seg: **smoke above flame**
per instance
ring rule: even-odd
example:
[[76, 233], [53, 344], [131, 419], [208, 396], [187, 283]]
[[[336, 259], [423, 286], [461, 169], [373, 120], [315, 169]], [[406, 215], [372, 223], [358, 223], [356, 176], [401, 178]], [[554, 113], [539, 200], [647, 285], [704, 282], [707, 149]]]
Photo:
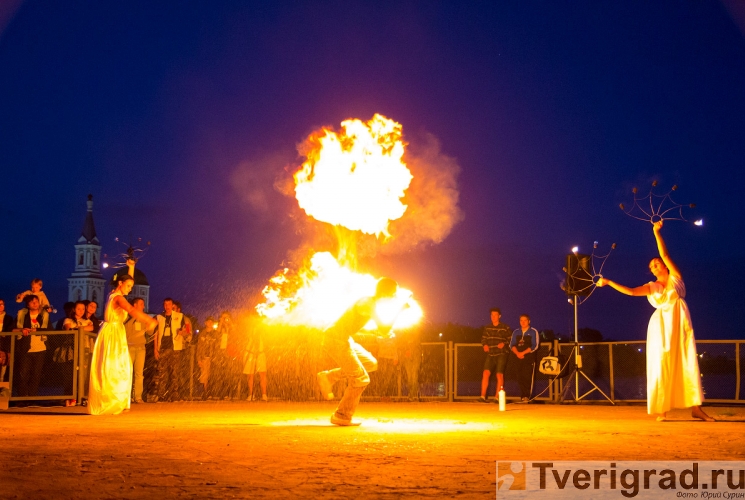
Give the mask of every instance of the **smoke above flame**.
[[[293, 187], [280, 179], [274, 183], [275, 189], [296, 198], [298, 205], [313, 223], [315, 230], [302, 232], [314, 240], [292, 253], [296, 263], [279, 270], [263, 289], [264, 302], [256, 306], [256, 310], [270, 324], [305, 326], [322, 329], [331, 325], [350, 307], [361, 298], [374, 295], [377, 279], [373, 275], [357, 272], [359, 255], [372, 256], [379, 252], [396, 253], [424, 243], [440, 243], [462, 217], [458, 202], [456, 179], [459, 169], [455, 160], [442, 154], [434, 137], [428, 135], [420, 147], [409, 149], [400, 124], [377, 113], [368, 121], [349, 119], [342, 122], [340, 130], [324, 127], [311, 134], [297, 148], [303, 160], [300, 166], [293, 169]], [[387, 306], [380, 300], [378, 315], [385, 316], [386, 309], [398, 311], [403, 301], [410, 305], [395, 321], [393, 329], [402, 329], [416, 325], [423, 316], [422, 308], [412, 299], [412, 292], [400, 286], [397, 296]], [[336, 254], [313, 251], [319, 247], [335, 247]]]
[[302, 146], [300, 153], [307, 158], [294, 176], [296, 184], [295, 191], [299, 206], [310, 216], [318, 220], [368, 234], [388, 236], [389, 221], [401, 218], [407, 207], [401, 201], [413, 177], [402, 159], [405, 145], [402, 139], [402, 128], [400, 124], [376, 113], [370, 121], [364, 122], [358, 119], [350, 119], [341, 123], [342, 130], [338, 133], [328, 128], [324, 128], [310, 136]]

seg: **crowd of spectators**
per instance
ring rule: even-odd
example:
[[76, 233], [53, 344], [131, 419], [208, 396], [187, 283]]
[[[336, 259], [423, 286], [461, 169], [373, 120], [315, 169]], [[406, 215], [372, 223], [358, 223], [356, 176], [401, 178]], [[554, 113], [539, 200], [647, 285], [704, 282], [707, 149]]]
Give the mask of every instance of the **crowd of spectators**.
[[[325, 361], [317, 340], [319, 332], [301, 328], [284, 332], [268, 331], [255, 314], [224, 311], [215, 316], [209, 316], [200, 324], [195, 317], [183, 311], [179, 301], [168, 298], [163, 301], [161, 313], [154, 315], [158, 325], [150, 330], [130, 316], [124, 323], [133, 371], [132, 404], [195, 400], [231, 400], [268, 401], [267, 340], [271, 346], [272, 377], [282, 378], [282, 384], [272, 385], [273, 398], [308, 400], [318, 396], [312, 376]], [[103, 319], [97, 315], [97, 303], [90, 301], [67, 302], [62, 308], [63, 317], [53, 322], [49, 316], [55, 312], [42, 288], [42, 280], [33, 280], [31, 289], [16, 296], [23, 306], [14, 318], [6, 309], [4, 301], [0, 298], [0, 322], [3, 331], [15, 334], [0, 336], [0, 382], [8, 382], [11, 338], [15, 336], [14, 349], [13, 397], [26, 398], [12, 402], [13, 406], [46, 405], [84, 405], [86, 390], [78, 390], [79, 399], [73, 399], [77, 336], [81, 345], [79, 365], [85, 370]], [[384, 368], [376, 378], [370, 393], [384, 398], [396, 395], [397, 375], [405, 376], [409, 400], [419, 400], [418, 380], [421, 352], [418, 336], [406, 335], [395, 339], [361, 338], [361, 342], [379, 357]], [[146, 305], [141, 298], [134, 298], [131, 306], [143, 312]]]

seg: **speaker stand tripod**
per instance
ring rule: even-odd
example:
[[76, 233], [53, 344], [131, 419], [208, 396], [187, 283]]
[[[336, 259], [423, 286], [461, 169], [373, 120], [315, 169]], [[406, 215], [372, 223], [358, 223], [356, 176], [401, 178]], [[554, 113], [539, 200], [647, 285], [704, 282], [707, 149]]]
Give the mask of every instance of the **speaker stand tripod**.
[[[559, 402], [564, 402], [572, 383], [568, 380], [574, 379], [575, 390], [574, 391], [574, 403], [578, 402], [596, 390], [609, 402], [614, 405], [615, 404], [610, 397], [605, 394], [600, 388], [582, 369], [582, 360], [579, 347], [578, 336], [578, 298], [575, 294], [572, 301], [574, 306], [574, 350], [575, 365], [565, 386], [561, 394]], [[581, 396], [579, 394], [579, 385], [580, 375], [586, 379], [593, 387]]]

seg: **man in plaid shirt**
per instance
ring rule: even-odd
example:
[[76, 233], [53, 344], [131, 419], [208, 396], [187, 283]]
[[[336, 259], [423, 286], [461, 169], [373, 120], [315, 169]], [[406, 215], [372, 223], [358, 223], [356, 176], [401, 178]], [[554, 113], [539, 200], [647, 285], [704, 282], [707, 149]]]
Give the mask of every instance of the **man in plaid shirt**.
[[484, 327], [481, 341], [483, 348], [487, 355], [485, 360], [482, 381], [480, 402], [487, 402], [487, 398], [486, 394], [490, 377], [492, 372], [496, 372], [497, 384], [495, 395], [495, 403], [498, 399], [496, 396], [499, 390], [504, 389], [504, 372], [510, 350], [509, 345], [511, 337], [511, 330], [509, 326], [500, 322], [501, 312], [500, 308], [494, 307], [490, 311], [492, 325]]

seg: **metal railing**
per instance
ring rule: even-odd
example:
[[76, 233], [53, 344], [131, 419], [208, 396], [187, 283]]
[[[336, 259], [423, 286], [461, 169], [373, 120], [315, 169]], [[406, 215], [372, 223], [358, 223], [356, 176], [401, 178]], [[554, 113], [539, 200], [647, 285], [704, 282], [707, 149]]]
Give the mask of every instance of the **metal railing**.
[[[424, 342], [413, 355], [419, 362], [400, 359], [398, 365], [388, 372], [389, 383], [372, 383], [365, 393], [365, 399], [403, 399], [417, 396], [422, 400], [472, 401], [480, 396], [484, 357], [483, 346], [478, 343]], [[1, 338], [10, 338], [10, 355], [7, 369], [12, 401], [76, 399], [79, 405], [87, 394], [90, 363], [95, 334], [79, 330], [37, 332], [47, 336], [47, 350], [43, 375], [36, 395], [17, 395], [18, 363], [23, 355], [15, 356], [18, 332], [0, 333]], [[584, 373], [607, 394], [613, 402], [646, 402], [646, 341], [619, 342], [579, 343]], [[704, 340], [696, 342], [706, 402], [717, 403], [745, 403], [745, 340]], [[280, 399], [301, 400], [314, 399], [317, 390], [315, 386], [316, 358], [312, 355], [269, 349], [267, 353], [269, 392]], [[556, 343], [540, 345], [535, 361], [547, 355], [557, 356], [566, 367], [558, 378], [541, 374], [536, 367], [533, 388], [534, 399], [546, 402], [559, 402], [563, 390], [569, 384], [569, 393], [582, 395], [577, 399], [589, 402], [606, 402], [598, 391], [588, 392], [593, 386], [582, 377], [567, 377], [573, 366], [572, 343]], [[182, 399], [198, 399], [201, 395], [201, 385], [197, 382], [199, 371], [196, 359], [196, 347], [191, 345], [184, 354], [183, 376], [188, 379], [181, 392]], [[245, 397], [247, 391], [240, 361], [234, 361], [235, 366], [227, 396], [230, 400]], [[508, 361], [505, 373], [505, 388], [509, 399], [514, 399], [519, 392], [515, 364]], [[58, 349], [70, 347], [73, 359], [59, 362]], [[492, 373], [487, 395], [495, 394], [495, 377]], [[382, 372], [372, 377], [383, 377]], [[419, 388], [410, 387], [413, 382]], [[416, 371], [412, 378], [410, 370]]]
[[31, 335], [46, 337], [43, 364], [38, 384], [29, 388], [35, 394], [27, 395], [13, 395], [21, 385], [17, 379], [20, 374], [19, 363], [23, 364], [26, 353], [18, 353], [16, 347], [18, 341], [23, 335], [17, 332], [1, 332], [0, 338], [9, 340], [9, 353], [7, 370], [8, 388], [11, 392], [10, 401], [76, 400], [80, 402], [87, 394], [90, 363], [95, 334], [81, 330], [66, 330], [64, 331], [39, 331]]

